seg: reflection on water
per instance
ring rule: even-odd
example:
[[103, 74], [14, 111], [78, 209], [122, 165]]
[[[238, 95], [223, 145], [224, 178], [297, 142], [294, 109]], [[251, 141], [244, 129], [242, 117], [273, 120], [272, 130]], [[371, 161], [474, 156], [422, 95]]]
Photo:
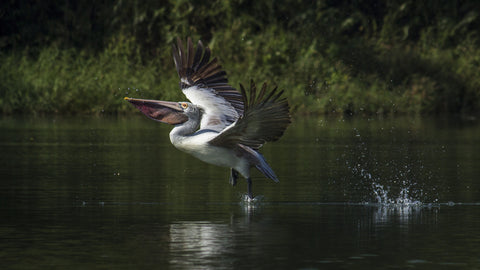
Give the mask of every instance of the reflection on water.
[[463, 223], [454, 219], [472, 210], [444, 205], [429, 206], [409, 205], [294, 203], [272, 203], [264, 202], [253, 210], [245, 205], [232, 205], [227, 218], [215, 220], [184, 220], [172, 222], [169, 227], [169, 265], [183, 269], [200, 268], [204, 269], [257, 268], [280, 268], [290, 266], [295, 268], [320, 269], [328, 265], [332, 267], [364, 269], [384, 269], [393, 266], [403, 268], [419, 264], [427, 264], [431, 267], [459, 264], [466, 266], [478, 265], [478, 255], [472, 250], [468, 251], [457, 245], [450, 246], [449, 242], [444, 242], [445, 233], [453, 233], [457, 236], [454, 242], [472, 246], [475, 241], [467, 240], [471, 236], [475, 238], [480, 236], [477, 232], [472, 231], [474, 224], [480, 221], [477, 216], [473, 224], [465, 223], [462, 229], [469, 231], [470, 236], [460, 233], [457, 226]]
[[2, 148], [0, 174], [0, 259], [3, 269], [15, 268], [110, 269], [126, 268], [165, 269], [277, 269], [384, 269], [388, 268], [471, 269], [480, 268], [478, 245], [480, 238], [480, 182], [476, 180], [480, 172], [480, 128], [479, 124], [439, 119], [347, 119], [337, 118], [297, 119], [278, 143], [265, 145], [263, 153], [281, 180], [276, 184], [257, 174], [253, 175], [256, 198], [252, 201], [245, 200], [245, 181], [240, 181], [234, 189], [228, 183], [228, 170], [205, 164], [172, 148], [168, 138], [169, 127], [141, 118], [53, 118], [19, 119], [6, 117], [0, 120], [0, 144]]
[[426, 218], [422, 213], [428, 211], [428, 223], [436, 224], [439, 207], [423, 206], [415, 204], [381, 204], [378, 206], [376, 206], [376, 210], [374, 213], [374, 220], [377, 225], [385, 224], [394, 220], [401, 224], [407, 225], [410, 223], [415, 223], [419, 224], [427, 222], [421, 218]]
[[218, 262], [221, 266], [226, 267], [225, 263], [218, 260], [226, 254], [234, 255], [233, 249], [234, 245], [234, 239], [231, 234], [232, 230], [228, 224], [212, 223], [208, 221], [192, 222], [187, 222], [182, 222], [171, 224], [169, 229], [170, 237], [169, 249], [172, 254], [170, 264], [182, 266], [186, 268], [202, 265], [212, 265]]

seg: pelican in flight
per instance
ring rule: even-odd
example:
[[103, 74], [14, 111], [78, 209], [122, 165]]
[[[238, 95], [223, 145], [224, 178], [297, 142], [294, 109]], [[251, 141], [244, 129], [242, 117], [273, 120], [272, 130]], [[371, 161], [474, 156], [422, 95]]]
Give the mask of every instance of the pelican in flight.
[[259, 148], [267, 142], [278, 140], [283, 134], [290, 122], [289, 106], [287, 100], [281, 97], [283, 91], [277, 91], [277, 87], [268, 91], [265, 82], [258, 92], [253, 80], [250, 84], [249, 92], [240, 84], [240, 92], [229, 85], [226, 74], [215, 57], [210, 61], [211, 50], [199, 40], [195, 50], [191, 38], [187, 39], [186, 51], [181, 40], [177, 37], [177, 45], [173, 45], [173, 56], [177, 72], [180, 78], [180, 88], [190, 102], [174, 102], [124, 97], [150, 119], [160, 122], [170, 124], [174, 126], [170, 134], [171, 143], [178, 149], [192, 155], [205, 162], [231, 169], [229, 182], [232, 186], [236, 185], [239, 174], [247, 180], [247, 194], [249, 199], [253, 199], [252, 184], [250, 170], [253, 166], [267, 177], [278, 183], [278, 178], [263, 156], [259, 152]]

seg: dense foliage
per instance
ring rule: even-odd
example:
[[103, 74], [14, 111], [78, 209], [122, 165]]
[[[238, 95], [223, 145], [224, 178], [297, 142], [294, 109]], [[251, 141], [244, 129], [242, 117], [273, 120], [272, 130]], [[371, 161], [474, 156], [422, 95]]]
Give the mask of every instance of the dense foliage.
[[3, 113], [59, 112], [82, 113], [120, 112], [130, 109], [121, 97], [126, 96], [180, 100], [184, 98], [178, 88], [178, 80], [171, 56], [171, 45], [176, 37], [202, 39], [220, 60], [228, 73], [231, 84], [246, 83], [251, 79], [273, 83], [286, 90], [290, 102], [298, 113], [392, 114], [399, 113], [459, 113], [467, 115], [477, 114], [480, 104], [480, 35], [480, 2], [474, 1], [353, 0], [349, 1], [251, 1], [247, 0], [225, 1], [139, 1], [111, 0], [57, 1], [11, 0], [1, 2], [0, 23], [0, 108]]

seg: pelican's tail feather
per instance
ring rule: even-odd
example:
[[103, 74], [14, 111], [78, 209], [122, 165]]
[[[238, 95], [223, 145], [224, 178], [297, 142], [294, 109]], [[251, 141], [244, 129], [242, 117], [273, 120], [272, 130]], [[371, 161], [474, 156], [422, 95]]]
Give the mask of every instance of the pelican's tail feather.
[[259, 159], [260, 162], [257, 164], [255, 164], [255, 167], [267, 177], [275, 181], [275, 182], [279, 182], [279, 181], [273, 170], [269, 165], [261, 154], [257, 152]]
[[249, 160], [250, 164], [254, 166], [267, 177], [275, 181], [275, 182], [279, 182], [279, 181], [276, 175], [273, 170], [266, 161], [262, 154], [251, 148], [250, 147], [239, 144], [239, 148], [243, 150], [247, 159]]

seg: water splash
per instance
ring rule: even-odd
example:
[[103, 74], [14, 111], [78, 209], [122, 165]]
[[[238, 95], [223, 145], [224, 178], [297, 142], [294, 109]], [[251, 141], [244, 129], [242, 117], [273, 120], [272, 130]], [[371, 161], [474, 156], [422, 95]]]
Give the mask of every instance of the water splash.
[[[410, 194], [411, 191], [409, 187], [403, 187], [397, 196], [389, 196], [389, 188], [375, 182], [372, 182], [372, 189], [374, 197], [375, 197], [376, 203], [384, 205], [420, 205], [423, 203], [417, 199], [414, 199]], [[418, 192], [418, 190], [415, 191]]]
[[247, 194], [243, 194], [241, 197], [241, 203], [247, 205], [252, 205], [254, 206], [259, 204], [264, 200], [264, 196], [263, 195], [259, 195], [253, 198], [250, 198]]
[[[371, 203], [376, 203], [382, 205], [419, 205], [423, 203], [419, 199], [423, 193], [422, 189], [417, 187], [416, 181], [408, 179], [407, 174], [403, 172], [402, 167], [397, 167], [397, 170], [392, 179], [387, 177], [385, 178], [374, 176], [359, 164], [352, 169], [353, 173], [361, 178], [361, 184], [367, 188], [367, 194], [365, 194], [364, 203]], [[405, 168], [409, 170], [407, 165]]]
[[407, 224], [410, 220], [414, 220], [420, 218], [421, 209], [424, 205], [418, 198], [422, 191], [412, 186], [406, 184], [410, 183], [403, 180], [402, 184], [405, 185], [401, 187], [399, 192], [391, 192], [391, 186], [385, 186], [373, 180], [371, 184], [372, 193], [374, 197], [374, 203], [366, 203], [371, 204], [377, 208], [374, 214], [374, 219], [376, 223], [382, 223], [389, 222], [392, 220], [396, 220], [403, 224]]
[[248, 217], [260, 209], [263, 204], [264, 199], [264, 195], [259, 195], [253, 198], [250, 198], [247, 194], [243, 194], [241, 197], [240, 205], [243, 209], [243, 210]]
[[[395, 144], [394, 140], [391, 147], [388, 143], [380, 147], [378, 143], [372, 145], [372, 141], [361, 136], [360, 131], [353, 127], [352, 135], [355, 141], [355, 145], [346, 145], [344, 154], [336, 160], [344, 163], [350, 174], [345, 176], [344, 195], [349, 201], [362, 202], [368, 204], [391, 205], [418, 205], [428, 203], [437, 203], [439, 194], [436, 186], [426, 183], [431, 183], [430, 179], [437, 178], [431, 170], [423, 164], [423, 153], [414, 151], [409, 145]], [[394, 151], [394, 155], [389, 154]]]

